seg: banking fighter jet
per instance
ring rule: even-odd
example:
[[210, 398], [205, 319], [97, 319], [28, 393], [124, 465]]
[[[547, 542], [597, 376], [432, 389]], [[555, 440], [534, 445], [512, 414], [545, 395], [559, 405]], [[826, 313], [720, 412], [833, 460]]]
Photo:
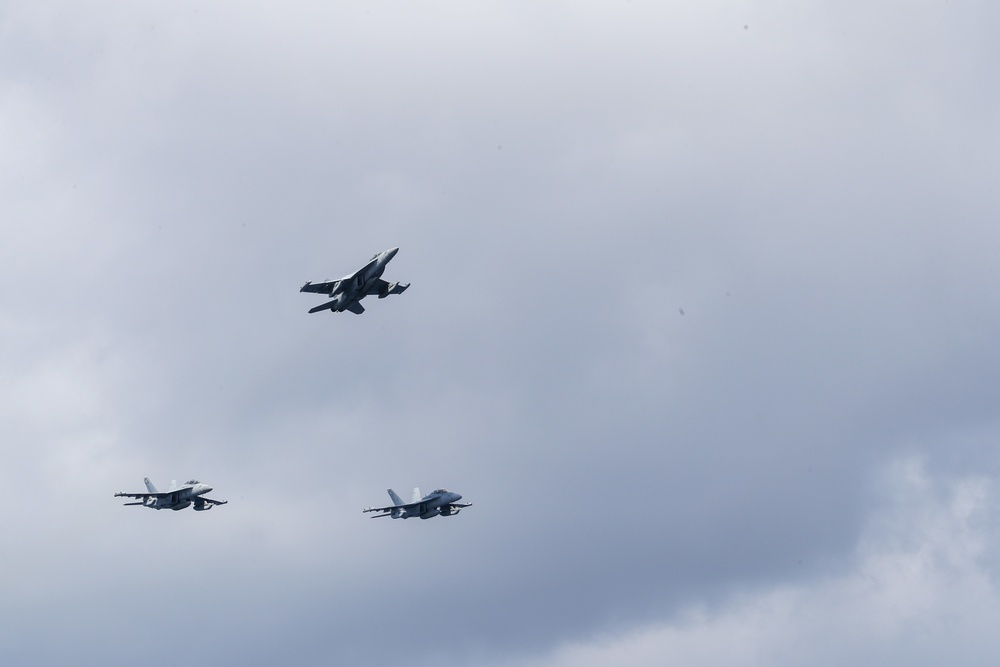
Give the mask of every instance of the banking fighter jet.
[[374, 255], [366, 265], [357, 271], [338, 280], [316, 282], [307, 282], [299, 291], [324, 294], [333, 297], [332, 300], [310, 309], [309, 314], [328, 309], [332, 312], [341, 312], [348, 310], [359, 315], [366, 309], [359, 303], [366, 295], [377, 294], [380, 299], [392, 294], [400, 294], [411, 285], [396, 282], [390, 283], [381, 279], [387, 263], [398, 253], [398, 248], [393, 248]]

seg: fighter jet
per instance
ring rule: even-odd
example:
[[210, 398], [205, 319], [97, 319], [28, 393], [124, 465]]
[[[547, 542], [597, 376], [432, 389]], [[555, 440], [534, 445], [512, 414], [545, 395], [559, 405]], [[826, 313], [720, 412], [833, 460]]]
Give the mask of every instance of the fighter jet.
[[163, 509], [180, 510], [190, 506], [193, 502], [195, 511], [203, 511], [211, 509], [215, 505], [225, 505], [227, 501], [213, 500], [203, 496], [213, 490], [213, 488], [194, 479], [189, 480], [179, 487], [175, 480], [171, 484], [170, 490], [166, 492], [159, 492], [148, 478], [144, 479], [148, 493], [115, 493], [114, 497], [125, 497], [141, 499], [137, 502], [124, 503], [124, 505], [140, 505], [159, 510]]
[[328, 309], [332, 312], [341, 312], [348, 310], [359, 315], [365, 310], [359, 301], [368, 295], [377, 294], [380, 299], [392, 294], [400, 294], [409, 287], [409, 283], [389, 283], [381, 279], [387, 263], [398, 253], [398, 248], [393, 248], [373, 256], [366, 265], [354, 273], [337, 280], [314, 283], [308, 281], [299, 292], [312, 292], [333, 296], [333, 300], [311, 309], [308, 313], [313, 313]]
[[437, 516], [450, 516], [458, 514], [461, 508], [465, 508], [473, 505], [458, 502], [463, 497], [459, 494], [450, 492], [445, 489], [437, 489], [422, 497], [419, 488], [414, 488], [411, 503], [404, 504], [402, 500], [392, 489], [388, 489], [388, 493], [394, 504], [388, 507], [374, 508], [370, 507], [363, 509], [363, 513], [374, 512], [381, 512], [370, 518], [390, 516], [394, 519], [416, 517], [427, 519]]

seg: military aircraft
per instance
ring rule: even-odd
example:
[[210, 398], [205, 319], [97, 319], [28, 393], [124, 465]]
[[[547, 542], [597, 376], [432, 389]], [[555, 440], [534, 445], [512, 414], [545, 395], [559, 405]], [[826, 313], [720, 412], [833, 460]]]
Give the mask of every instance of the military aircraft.
[[334, 299], [311, 309], [308, 313], [313, 313], [328, 309], [332, 312], [341, 312], [348, 310], [359, 315], [366, 309], [359, 303], [366, 295], [377, 294], [380, 299], [392, 294], [400, 294], [409, 287], [409, 283], [390, 283], [381, 279], [387, 263], [398, 253], [398, 248], [392, 248], [373, 256], [366, 265], [357, 271], [339, 280], [325, 281], [316, 283], [308, 282], [301, 288], [299, 292], [311, 292], [329, 295]]
[[158, 510], [163, 509], [181, 510], [193, 504], [196, 511], [203, 511], [211, 509], [213, 505], [225, 505], [227, 501], [213, 500], [203, 496], [213, 490], [213, 488], [194, 479], [189, 480], [180, 486], [173, 480], [169, 491], [159, 493], [148, 477], [144, 480], [148, 493], [115, 493], [114, 497], [125, 497], [141, 499], [137, 502], [124, 503], [124, 505], [140, 505]]
[[422, 519], [428, 519], [438, 515], [445, 516], [457, 515], [461, 509], [473, 505], [457, 502], [463, 497], [459, 494], [450, 492], [445, 489], [437, 489], [422, 497], [419, 488], [414, 488], [411, 503], [404, 504], [402, 500], [392, 489], [388, 489], [388, 493], [394, 504], [388, 507], [374, 508], [370, 507], [363, 509], [363, 513], [374, 512], [382, 512], [370, 518], [389, 516], [395, 519], [402, 518], [418, 517]]

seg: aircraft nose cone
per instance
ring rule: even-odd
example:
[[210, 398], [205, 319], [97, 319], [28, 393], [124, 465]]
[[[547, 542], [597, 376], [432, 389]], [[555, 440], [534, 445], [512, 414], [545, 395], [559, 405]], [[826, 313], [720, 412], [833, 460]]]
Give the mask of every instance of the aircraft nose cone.
[[202, 485], [203, 493], [208, 493], [212, 492], [213, 488], [207, 485]]
[[462, 495], [460, 494], [454, 493], [452, 494], [454, 498], [452, 502], [456, 502], [462, 499]]
[[397, 246], [386, 251], [386, 256], [387, 261], [392, 259], [397, 253], [399, 249]]

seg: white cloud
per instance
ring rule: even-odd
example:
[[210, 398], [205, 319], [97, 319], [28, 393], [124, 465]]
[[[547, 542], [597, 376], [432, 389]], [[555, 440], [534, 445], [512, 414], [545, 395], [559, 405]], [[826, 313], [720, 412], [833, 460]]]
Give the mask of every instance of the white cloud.
[[736, 596], [723, 607], [692, 606], [669, 622], [652, 624], [635, 631], [566, 645], [546, 656], [503, 663], [508, 667], [549, 667], [705, 665], [936, 665], [957, 661], [964, 665], [992, 664], [1000, 645], [995, 629], [1000, 621], [1000, 595], [990, 571], [1000, 554], [990, 536], [997, 519], [997, 479], [972, 476], [955, 480], [936, 479], [919, 460], [909, 459], [895, 463], [882, 480], [889, 492], [889, 502], [871, 518], [856, 550], [854, 566], [846, 573], [805, 583], [775, 587]]

